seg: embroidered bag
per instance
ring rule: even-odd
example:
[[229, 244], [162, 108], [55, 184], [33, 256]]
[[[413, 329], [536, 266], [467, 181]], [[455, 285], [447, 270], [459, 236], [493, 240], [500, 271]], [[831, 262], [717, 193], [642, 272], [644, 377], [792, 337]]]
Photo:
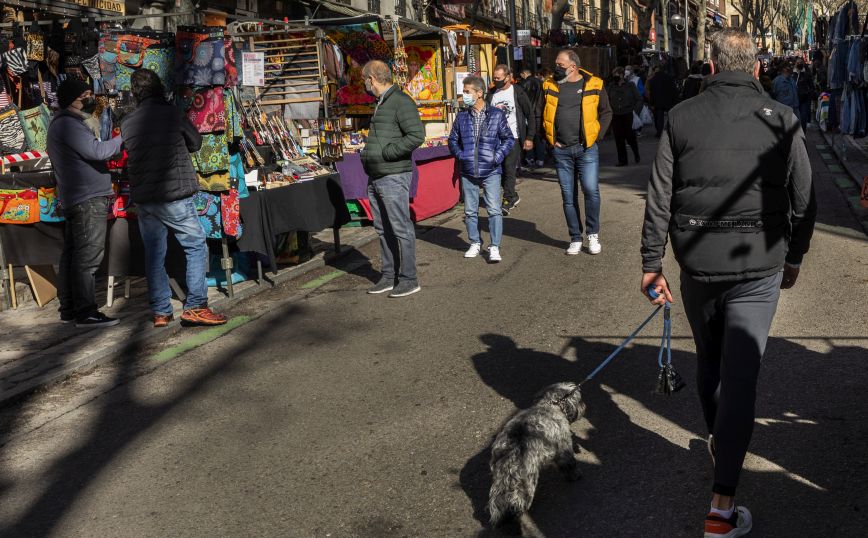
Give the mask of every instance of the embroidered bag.
[[40, 211], [37, 191], [33, 189], [25, 190], [0, 190], [0, 224], [30, 224], [38, 222], [40, 218]]
[[45, 45], [44, 36], [40, 29], [38, 23], [34, 22], [31, 26], [30, 31], [26, 36], [26, 56], [28, 60], [39, 62], [45, 60]]
[[224, 42], [225, 56], [225, 72], [226, 70], [224, 86], [227, 87], [235, 87], [238, 83], [238, 75], [237, 66], [235, 58], [235, 50], [231, 38], [227, 37]]
[[193, 163], [197, 171], [201, 174], [205, 175], [212, 174], [216, 172], [227, 172], [229, 169], [229, 157], [227, 140], [224, 132], [217, 134], [207, 134], [203, 135], [201, 148], [196, 152], [192, 153]]
[[183, 26], [178, 28], [176, 43], [176, 76], [179, 84], [201, 87], [216, 85], [223, 86], [226, 80], [225, 57], [225, 40], [223, 28], [213, 27], [187, 27]]
[[240, 210], [239, 193], [237, 189], [231, 189], [228, 191], [220, 194], [221, 213], [223, 229], [226, 235], [240, 238], [243, 232], [243, 228], [240, 219]]
[[18, 116], [24, 133], [27, 148], [32, 151], [44, 151], [47, 146], [47, 132], [50, 119], [50, 113], [46, 105], [43, 104], [37, 107], [18, 112]]
[[59, 53], [52, 49], [48, 47], [47, 54], [46, 62], [49, 72], [55, 77], [57, 77], [59, 72], [59, 67], [60, 57]]
[[235, 105], [235, 99], [231, 90], [224, 90], [224, 105], [226, 116], [226, 132], [227, 140], [231, 143], [239, 139], [244, 137], [241, 122], [241, 117], [240, 113]]
[[200, 133], [211, 133], [224, 131], [226, 127], [226, 122], [223, 93], [223, 87], [215, 87], [195, 90], [186, 89], [181, 92], [188, 94], [181, 97], [189, 102], [186, 112], [188, 118]]
[[65, 220], [63, 214], [59, 201], [56, 188], [40, 187], [38, 191], [39, 210], [40, 210], [39, 220], [43, 222], [61, 222]]
[[215, 192], [224, 192], [229, 190], [233, 184], [229, 172], [219, 172], [211, 174], [205, 175], [197, 173], [200, 189]]
[[207, 238], [218, 239], [222, 237], [220, 198], [218, 195], [200, 191], [194, 195], [194, 199], [200, 222]]
[[23, 129], [17, 114], [17, 110], [13, 105], [4, 109], [0, 110], [0, 153], [9, 154], [19, 153], [25, 150], [25, 138]]
[[13, 75], [18, 76], [28, 71], [28, 64], [25, 51], [23, 48], [17, 47], [5, 52], [2, 55], [7, 67], [7, 70]]
[[82, 61], [82, 66], [91, 78], [95, 81], [99, 81], [101, 78], [100, 62], [100, 58], [99, 53], [93, 56]]

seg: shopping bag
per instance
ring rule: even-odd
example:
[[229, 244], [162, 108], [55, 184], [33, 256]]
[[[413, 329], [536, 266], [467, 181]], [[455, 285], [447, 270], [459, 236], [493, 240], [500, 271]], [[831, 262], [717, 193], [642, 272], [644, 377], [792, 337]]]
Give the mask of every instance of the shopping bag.
[[40, 212], [39, 216], [39, 220], [43, 222], [61, 222], [65, 220], [60, 205], [56, 188], [40, 187], [38, 191], [39, 208]]
[[48, 108], [45, 104], [41, 104], [40, 106], [18, 112], [19, 119], [24, 135], [27, 147], [30, 151], [44, 151], [47, 146], [47, 133], [50, 120], [50, 112]]
[[637, 130], [642, 129], [644, 124], [643, 123], [638, 114], [634, 111], [633, 114], [632, 128], [633, 130]]
[[239, 191], [235, 188], [220, 194], [220, 202], [223, 231], [229, 236], [240, 238], [243, 231], [240, 219], [240, 214]]
[[194, 200], [199, 219], [207, 238], [218, 239], [222, 237], [221, 211], [220, 204], [220, 196], [205, 192], [199, 191], [194, 196]]
[[649, 126], [653, 124], [654, 121], [653, 116], [650, 110], [647, 106], [643, 106], [643, 109], [641, 113], [640, 118], [642, 122], [645, 126]]
[[40, 211], [37, 191], [34, 189], [27, 189], [25, 190], [0, 190], [0, 224], [30, 224], [39, 222], [40, 218]]
[[19, 153], [25, 150], [26, 145], [24, 132], [19, 118], [17, 109], [13, 106], [8, 107], [0, 110], [0, 153], [7, 154], [12, 154]]

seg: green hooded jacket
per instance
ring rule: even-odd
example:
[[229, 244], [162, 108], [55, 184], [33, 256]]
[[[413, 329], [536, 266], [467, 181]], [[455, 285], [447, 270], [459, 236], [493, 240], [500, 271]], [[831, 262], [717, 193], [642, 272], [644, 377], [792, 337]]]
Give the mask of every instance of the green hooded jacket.
[[420, 117], [418, 109], [412, 98], [400, 90], [397, 85], [393, 85], [385, 93], [372, 118], [365, 148], [361, 156], [365, 171], [372, 180], [388, 175], [412, 171], [411, 153], [425, 141], [425, 129]]

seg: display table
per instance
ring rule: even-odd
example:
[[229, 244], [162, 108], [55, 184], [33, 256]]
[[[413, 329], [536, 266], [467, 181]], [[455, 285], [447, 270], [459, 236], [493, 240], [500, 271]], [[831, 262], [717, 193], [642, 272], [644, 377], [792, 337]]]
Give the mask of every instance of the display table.
[[328, 174], [308, 181], [277, 188], [251, 191], [249, 197], [240, 200], [240, 211], [243, 224], [243, 233], [238, 242], [238, 250], [258, 252], [268, 257], [272, 272], [278, 270], [274, 250], [274, 239], [277, 235], [293, 231], [318, 232], [331, 226], [335, 232], [335, 248], [339, 249], [339, 228], [350, 220], [338, 174]]
[[[412, 155], [413, 165], [413, 175], [410, 188], [411, 206], [412, 219], [417, 222], [449, 210], [458, 202], [460, 193], [460, 184], [455, 165], [455, 160], [447, 146], [417, 148]], [[347, 200], [359, 200], [370, 219], [371, 215], [367, 193], [368, 177], [364, 171], [359, 153], [346, 153], [343, 161], [336, 163], [344, 195]]]

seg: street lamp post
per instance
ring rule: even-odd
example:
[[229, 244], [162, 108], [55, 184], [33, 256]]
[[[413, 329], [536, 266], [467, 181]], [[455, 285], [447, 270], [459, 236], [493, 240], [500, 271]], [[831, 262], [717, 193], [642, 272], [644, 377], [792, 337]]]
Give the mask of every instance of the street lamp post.
[[684, 3], [685, 9], [685, 13], [684, 17], [685, 21], [685, 58], [688, 65], [690, 65], [689, 46], [689, 0], [685, 0]]

